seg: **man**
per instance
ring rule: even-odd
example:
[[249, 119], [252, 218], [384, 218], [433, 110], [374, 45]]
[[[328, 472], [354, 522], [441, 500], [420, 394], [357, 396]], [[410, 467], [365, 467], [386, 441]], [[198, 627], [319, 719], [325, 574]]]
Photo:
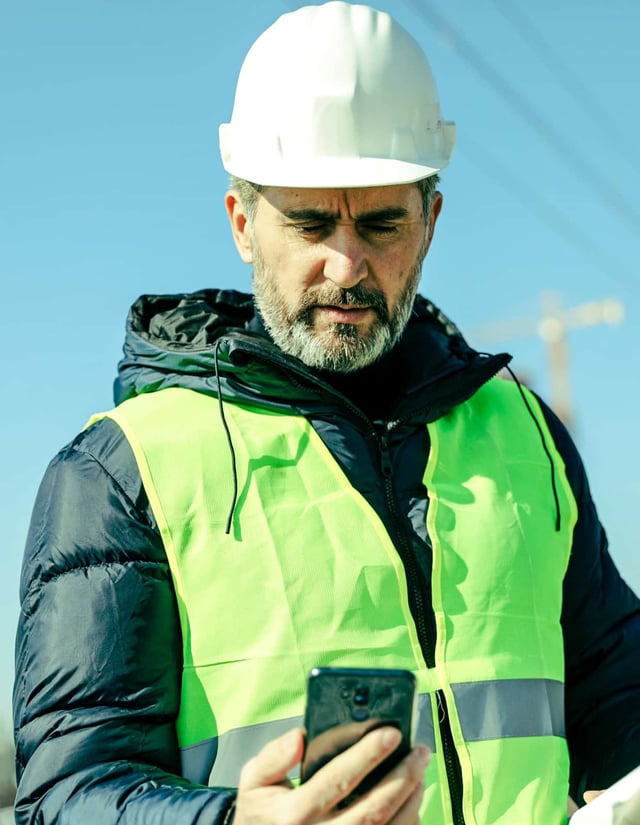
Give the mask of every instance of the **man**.
[[[387, 15], [362, 6], [333, 2], [284, 15], [255, 42], [242, 68], [231, 122], [220, 128], [223, 162], [233, 181], [225, 203], [239, 256], [253, 266], [255, 298], [226, 290], [140, 298], [131, 311], [113, 410], [96, 418], [51, 464], [38, 496], [24, 562], [15, 695], [19, 823], [279, 823], [354, 822], [500, 825], [561, 823], [566, 817], [566, 795], [605, 787], [640, 762], [640, 603], [616, 573], [576, 449], [552, 412], [520, 385], [495, 377], [510, 357], [478, 355], [434, 305], [415, 293], [442, 204], [436, 178], [453, 151], [454, 126], [443, 121], [428, 63], [414, 40]], [[419, 745], [366, 796], [344, 808], [339, 802], [398, 745], [399, 734], [389, 726], [373, 731], [298, 787], [290, 786], [305, 745], [301, 725], [307, 672], [315, 665], [402, 667], [416, 672], [420, 696]]]

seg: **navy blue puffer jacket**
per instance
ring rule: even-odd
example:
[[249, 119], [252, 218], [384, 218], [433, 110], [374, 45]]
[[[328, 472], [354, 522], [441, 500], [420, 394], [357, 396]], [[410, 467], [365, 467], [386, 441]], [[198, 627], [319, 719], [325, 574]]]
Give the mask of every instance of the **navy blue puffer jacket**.
[[[36, 501], [23, 564], [14, 697], [18, 779], [17, 825], [159, 825], [224, 823], [233, 808], [234, 789], [198, 787], [181, 778], [174, 725], [179, 705], [182, 642], [174, 592], [163, 546], [129, 446], [114, 422], [104, 420], [85, 431], [59, 453], [48, 468]], [[421, 482], [429, 446], [425, 425], [467, 398], [509, 362], [508, 356], [483, 356], [468, 347], [456, 328], [429, 302], [418, 297], [410, 324], [395, 352], [381, 363], [345, 380], [312, 372], [274, 347], [256, 319], [251, 298], [234, 292], [203, 291], [192, 295], [141, 297], [130, 312], [125, 352], [116, 386], [116, 400], [170, 386], [187, 386], [206, 393], [296, 409], [310, 420], [352, 482], [378, 512], [412, 572], [411, 606], [425, 628], [425, 647], [434, 642], [435, 627], [429, 610], [430, 546], [424, 522], [429, 497]], [[579, 456], [566, 430], [546, 407], [545, 414], [580, 509], [564, 588], [563, 629], [565, 639], [567, 736], [570, 751], [572, 796], [579, 799], [584, 788], [603, 788], [640, 763], [640, 603], [620, 577], [610, 557]], [[229, 633], [225, 615], [220, 615], [219, 633]]]

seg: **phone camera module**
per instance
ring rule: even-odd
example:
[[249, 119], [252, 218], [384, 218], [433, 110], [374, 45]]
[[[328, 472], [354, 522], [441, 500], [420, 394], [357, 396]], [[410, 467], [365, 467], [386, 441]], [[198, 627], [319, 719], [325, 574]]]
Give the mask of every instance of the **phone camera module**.
[[358, 686], [355, 688], [354, 697], [353, 701], [355, 705], [360, 706], [368, 705], [369, 701], [369, 688], [366, 686]]

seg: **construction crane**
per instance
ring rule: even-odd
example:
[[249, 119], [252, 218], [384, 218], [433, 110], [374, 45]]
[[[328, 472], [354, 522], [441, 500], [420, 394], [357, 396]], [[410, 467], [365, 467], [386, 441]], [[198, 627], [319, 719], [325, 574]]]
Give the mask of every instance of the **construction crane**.
[[494, 343], [508, 339], [527, 337], [537, 335], [545, 344], [550, 382], [550, 400], [552, 408], [567, 427], [571, 428], [574, 420], [574, 414], [571, 388], [568, 332], [602, 324], [619, 325], [624, 319], [624, 305], [616, 298], [607, 298], [588, 302], [574, 307], [564, 308], [560, 294], [556, 292], [544, 292], [540, 297], [541, 314], [536, 317], [509, 319], [492, 323], [473, 330], [469, 338], [482, 343]]

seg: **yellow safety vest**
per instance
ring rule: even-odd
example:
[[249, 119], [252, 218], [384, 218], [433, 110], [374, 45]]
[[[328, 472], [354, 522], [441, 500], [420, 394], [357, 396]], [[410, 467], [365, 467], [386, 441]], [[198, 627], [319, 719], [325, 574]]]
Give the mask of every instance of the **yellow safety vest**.
[[[445, 695], [464, 788], [462, 804], [466, 825], [559, 825], [567, 820], [568, 756], [564, 735], [562, 635], [560, 625], [562, 587], [577, 509], [564, 469], [535, 398], [528, 393], [529, 413], [512, 383], [494, 378], [471, 398], [428, 427], [431, 446], [423, 481], [429, 493], [427, 528], [433, 546], [432, 601], [438, 634], [434, 668], [426, 665], [408, 603], [405, 569], [379, 516], [351, 483], [305, 417], [225, 401], [224, 410], [234, 449], [238, 483], [232, 530], [224, 534], [233, 494], [231, 455], [216, 398], [178, 387], [136, 397], [105, 414], [119, 424], [132, 448], [167, 551], [179, 607], [184, 657], [181, 706], [177, 726], [185, 777], [213, 785], [236, 785], [242, 765], [273, 737], [302, 721], [307, 673], [316, 665], [409, 668], [417, 675], [422, 710], [418, 736], [436, 750], [427, 771], [422, 817], [424, 825], [451, 825], [451, 805], [439, 731], [436, 690]], [[558, 531], [551, 479], [552, 465], [561, 518]]]

